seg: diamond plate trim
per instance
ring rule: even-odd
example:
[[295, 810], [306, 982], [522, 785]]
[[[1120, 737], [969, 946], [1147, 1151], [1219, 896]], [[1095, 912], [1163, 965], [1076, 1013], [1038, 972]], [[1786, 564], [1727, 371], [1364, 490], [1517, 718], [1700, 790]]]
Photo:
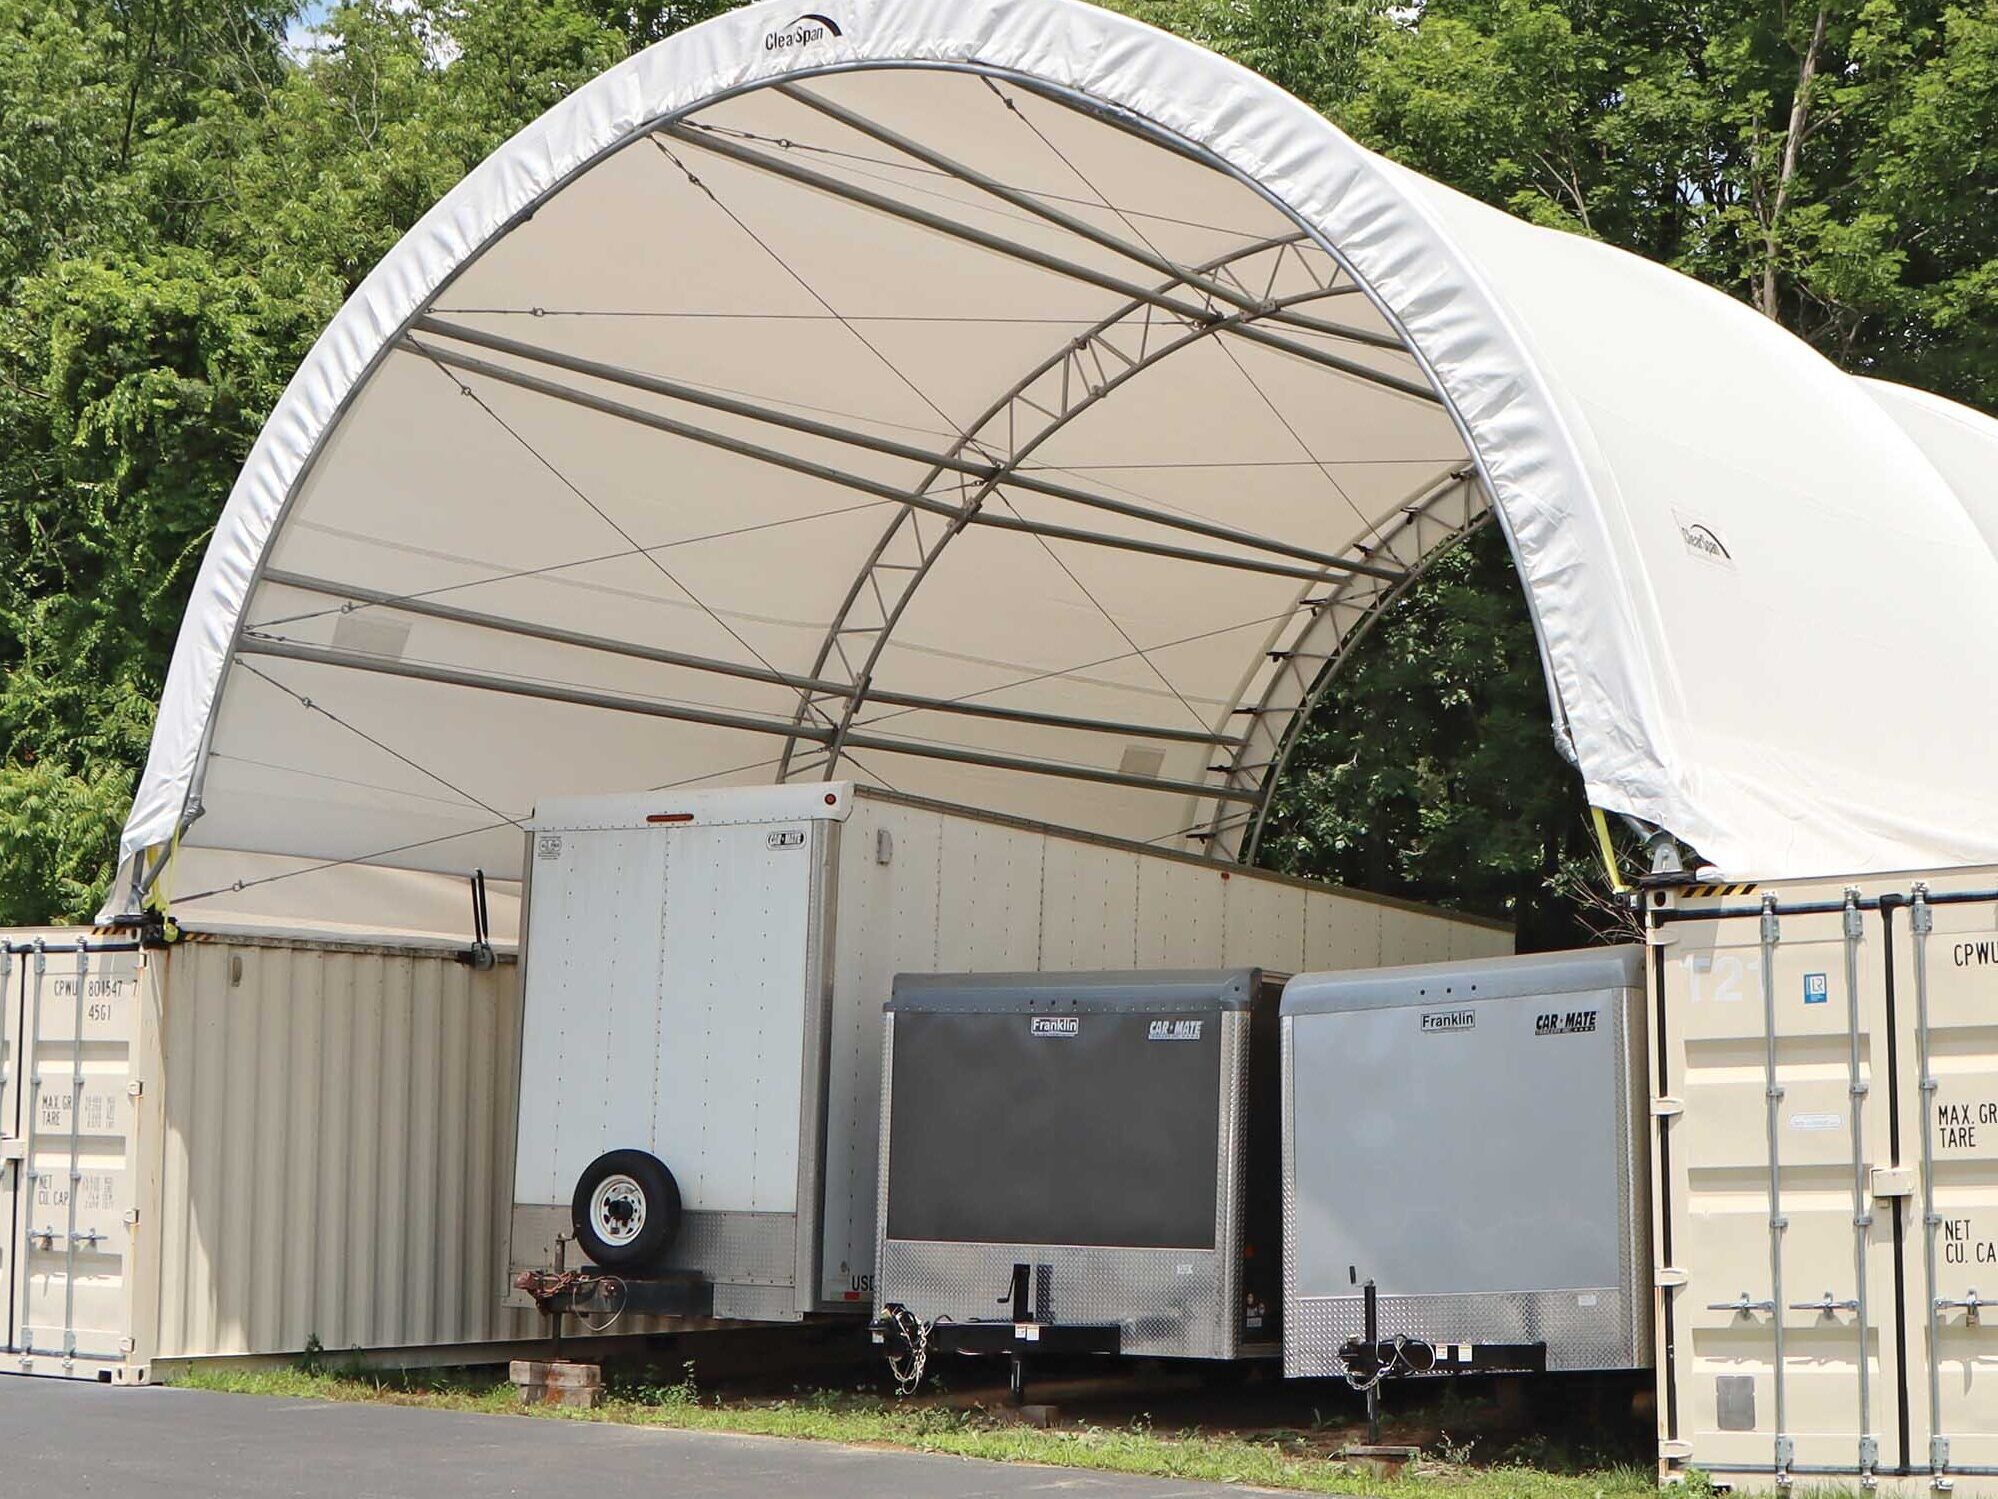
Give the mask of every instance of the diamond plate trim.
[[722, 1283], [784, 1287], [788, 1315], [797, 1262], [797, 1220], [794, 1214], [691, 1211], [684, 1213], [681, 1229], [666, 1259], [671, 1268], [701, 1271], [717, 1283], [718, 1305]]
[[[1411, 1336], [1437, 1342], [1546, 1343], [1549, 1371], [1649, 1368], [1647, 1350], [1641, 1345], [1627, 1292], [1614, 1286], [1540, 1291], [1401, 1296], [1381, 1295], [1377, 1301], [1380, 1336]], [[1285, 1376], [1320, 1377], [1344, 1374], [1337, 1353], [1346, 1340], [1364, 1335], [1364, 1298], [1358, 1295], [1291, 1299], [1286, 1306]], [[1595, 1305], [1580, 1305], [1584, 1297], [1593, 1298]]]
[[884, 1301], [900, 1303], [925, 1320], [1002, 1319], [1014, 1263], [1025, 1262], [1048, 1266], [1048, 1320], [1059, 1323], [1115, 1323], [1122, 1329], [1121, 1350], [1126, 1355], [1223, 1359], [1234, 1356], [1233, 1339], [1223, 1339], [1222, 1276], [1215, 1251], [1077, 1246], [1004, 1245], [888, 1240], [878, 1268], [877, 1295]]

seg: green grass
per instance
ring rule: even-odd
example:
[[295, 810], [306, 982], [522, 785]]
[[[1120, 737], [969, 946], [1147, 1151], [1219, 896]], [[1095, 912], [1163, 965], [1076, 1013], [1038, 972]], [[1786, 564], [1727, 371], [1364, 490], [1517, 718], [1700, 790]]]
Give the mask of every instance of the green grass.
[[548, 1419], [587, 1420], [902, 1448], [972, 1458], [1069, 1466], [1126, 1473], [1388, 1499], [1629, 1499], [1658, 1493], [1651, 1471], [1634, 1467], [1564, 1474], [1522, 1465], [1479, 1467], [1431, 1460], [1391, 1479], [1340, 1461], [1314, 1446], [1307, 1433], [1245, 1437], [1156, 1430], [1142, 1420], [1120, 1427], [1082, 1426], [1037, 1430], [996, 1412], [913, 1405], [877, 1396], [818, 1391], [786, 1399], [722, 1399], [701, 1392], [690, 1379], [678, 1384], [612, 1383], [605, 1404], [590, 1412], [538, 1408], [524, 1413], [509, 1385], [487, 1377], [290, 1370], [240, 1371], [210, 1367], [187, 1374], [180, 1382], [191, 1387], [248, 1394], [375, 1402]]

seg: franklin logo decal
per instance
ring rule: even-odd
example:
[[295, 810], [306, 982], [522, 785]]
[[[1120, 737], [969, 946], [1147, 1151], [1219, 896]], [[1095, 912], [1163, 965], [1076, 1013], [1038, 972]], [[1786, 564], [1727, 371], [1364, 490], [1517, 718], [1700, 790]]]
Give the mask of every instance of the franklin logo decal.
[[1071, 1038], [1079, 1035], [1079, 1017], [1071, 1015], [1061, 1016], [1035, 1016], [1030, 1018], [1030, 1035], [1037, 1037], [1056, 1037]]
[[1421, 1015], [1420, 1028], [1423, 1033], [1448, 1033], [1468, 1030], [1474, 1028], [1476, 1023], [1476, 1012], [1470, 1009], [1451, 1010], [1426, 1012]]
[[766, 35], [764, 45], [766, 51], [779, 51], [800, 48], [843, 36], [843, 30], [835, 20], [821, 13], [805, 13], [793, 22]]

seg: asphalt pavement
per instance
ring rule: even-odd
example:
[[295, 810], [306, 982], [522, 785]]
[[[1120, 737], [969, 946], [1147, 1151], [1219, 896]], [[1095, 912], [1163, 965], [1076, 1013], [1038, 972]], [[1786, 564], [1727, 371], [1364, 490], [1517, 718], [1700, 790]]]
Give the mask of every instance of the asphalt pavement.
[[149, 1499], [548, 1499], [733, 1499], [782, 1494], [827, 1499], [1000, 1499], [1039, 1495], [1100, 1499], [1205, 1499], [1243, 1489], [810, 1442], [363, 1404], [226, 1394], [161, 1387], [122, 1388], [0, 1375], [0, 1492], [24, 1495], [142, 1495]]

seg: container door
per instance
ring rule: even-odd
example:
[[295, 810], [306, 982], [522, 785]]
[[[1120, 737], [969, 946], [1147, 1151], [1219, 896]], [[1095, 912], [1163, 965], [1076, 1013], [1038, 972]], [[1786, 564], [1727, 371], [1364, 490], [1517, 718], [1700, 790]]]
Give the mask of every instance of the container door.
[[1907, 940], [1895, 966], [1902, 1033], [1905, 1150], [1917, 1169], [1906, 1255], [1907, 1313], [1916, 1442], [1909, 1461], [1939, 1474], [1998, 1472], [1998, 902], [1935, 895], [1917, 887], [1907, 910]]
[[0, 1102], [5, 1138], [4, 1265], [7, 1369], [95, 1377], [131, 1352], [129, 1259], [135, 1214], [133, 1046], [137, 1035], [139, 954], [127, 943], [109, 948], [51, 944], [14, 954], [8, 984], [5, 1096]]
[[1658, 973], [1665, 993], [1653, 1021], [1665, 1029], [1653, 1111], [1659, 1123], [1661, 1339], [1666, 1453], [1707, 1469], [1741, 1474], [1860, 1473], [1883, 1462], [1879, 1433], [1893, 1430], [1898, 1417], [1892, 1368], [1882, 1385], [1882, 1352], [1895, 1338], [1894, 1203], [1874, 1204], [1872, 1167], [1891, 1161], [1890, 1110], [1876, 1085], [1887, 1073], [1887, 1014], [1879, 917], [1834, 904], [1808, 915], [1761, 913], [1662, 926]]

